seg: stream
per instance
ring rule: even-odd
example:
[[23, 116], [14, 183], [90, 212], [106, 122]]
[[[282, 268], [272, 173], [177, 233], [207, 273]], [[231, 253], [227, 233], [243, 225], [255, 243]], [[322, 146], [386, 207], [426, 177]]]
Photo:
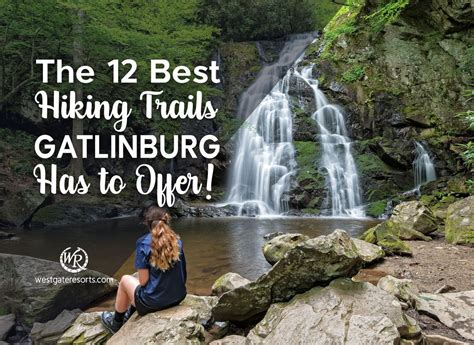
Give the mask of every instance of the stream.
[[[187, 287], [190, 293], [202, 295], [209, 294], [213, 282], [221, 275], [228, 272], [236, 272], [249, 279], [255, 279], [270, 268], [261, 251], [265, 234], [279, 231], [284, 232], [298, 232], [313, 237], [330, 233], [337, 228], [345, 229], [352, 236], [358, 236], [366, 229], [375, 225], [379, 221], [366, 219], [334, 218], [307, 218], [303, 217], [265, 218], [223, 217], [225, 218], [181, 218], [173, 220], [172, 226], [182, 238], [187, 261], [188, 277]], [[145, 233], [145, 228], [138, 224], [138, 218], [120, 218], [72, 226], [54, 227], [31, 230], [14, 230], [19, 239], [0, 241], [0, 252], [30, 256], [57, 261], [61, 252], [67, 247], [81, 247], [87, 251], [89, 258], [88, 268], [112, 275], [118, 278], [123, 274], [134, 272], [133, 262], [136, 239]]]

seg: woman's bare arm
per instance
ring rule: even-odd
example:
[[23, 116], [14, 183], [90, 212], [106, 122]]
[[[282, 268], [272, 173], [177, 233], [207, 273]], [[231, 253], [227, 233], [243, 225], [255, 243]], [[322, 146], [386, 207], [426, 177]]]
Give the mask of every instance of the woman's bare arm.
[[138, 269], [138, 279], [141, 286], [145, 286], [147, 283], [149, 279], [149, 269], [145, 268], [146, 269]]

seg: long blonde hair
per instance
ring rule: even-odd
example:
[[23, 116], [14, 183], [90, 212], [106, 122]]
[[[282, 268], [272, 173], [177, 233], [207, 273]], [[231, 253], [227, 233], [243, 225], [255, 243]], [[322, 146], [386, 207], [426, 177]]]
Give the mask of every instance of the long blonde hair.
[[171, 217], [166, 209], [153, 205], [146, 209], [143, 215], [145, 225], [146, 225], [151, 233], [152, 238], [151, 243], [151, 253], [149, 261], [152, 266], [163, 271], [165, 271], [171, 267], [173, 263], [180, 260], [180, 250], [178, 242], [179, 237], [171, 228], [169, 224]]

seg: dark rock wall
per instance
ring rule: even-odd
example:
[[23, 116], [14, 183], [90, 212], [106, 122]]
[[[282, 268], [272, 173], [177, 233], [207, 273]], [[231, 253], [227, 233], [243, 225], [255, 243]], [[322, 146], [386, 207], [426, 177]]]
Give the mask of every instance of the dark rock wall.
[[[467, 142], [474, 134], [468, 130], [464, 120], [458, 113], [466, 111], [470, 105], [464, 91], [472, 87], [474, 24], [472, 4], [469, 0], [453, 2], [437, 0], [433, 1], [410, 1], [394, 19], [377, 26], [369, 15], [376, 13], [378, 19], [382, 18], [384, 6], [397, 1], [361, 1], [361, 6], [343, 7], [325, 29], [323, 38], [308, 48], [304, 64], [315, 63], [313, 74], [320, 80], [320, 86], [331, 101], [340, 105], [345, 109], [350, 135], [355, 141], [353, 148], [358, 165], [365, 202], [368, 203], [369, 214], [376, 215], [381, 212], [372, 212], [373, 208], [382, 211], [387, 200], [414, 187], [412, 165], [415, 156], [414, 141], [419, 141], [425, 144], [433, 156], [438, 176], [450, 176], [467, 173], [459, 155], [460, 149], [457, 144]], [[301, 132], [296, 118], [295, 136], [306, 136], [305, 131]], [[312, 198], [315, 214], [322, 204]], [[302, 199], [300, 186], [293, 195], [295, 199]], [[307, 97], [307, 91], [300, 91], [300, 95]], [[299, 178], [306, 173], [302, 169]]]

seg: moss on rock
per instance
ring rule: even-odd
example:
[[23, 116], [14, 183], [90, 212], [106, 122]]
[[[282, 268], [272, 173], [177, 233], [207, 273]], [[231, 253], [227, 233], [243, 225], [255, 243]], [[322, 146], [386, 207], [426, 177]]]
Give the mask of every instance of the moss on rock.
[[387, 201], [385, 200], [379, 200], [381, 201], [377, 201], [369, 203], [366, 208], [366, 215], [370, 216], [371, 217], [377, 218], [383, 215], [385, 211], [387, 205]]
[[446, 239], [449, 243], [458, 244], [467, 244], [474, 245], [474, 196], [471, 197], [465, 198], [452, 204], [448, 208], [445, 223], [445, 233]]

